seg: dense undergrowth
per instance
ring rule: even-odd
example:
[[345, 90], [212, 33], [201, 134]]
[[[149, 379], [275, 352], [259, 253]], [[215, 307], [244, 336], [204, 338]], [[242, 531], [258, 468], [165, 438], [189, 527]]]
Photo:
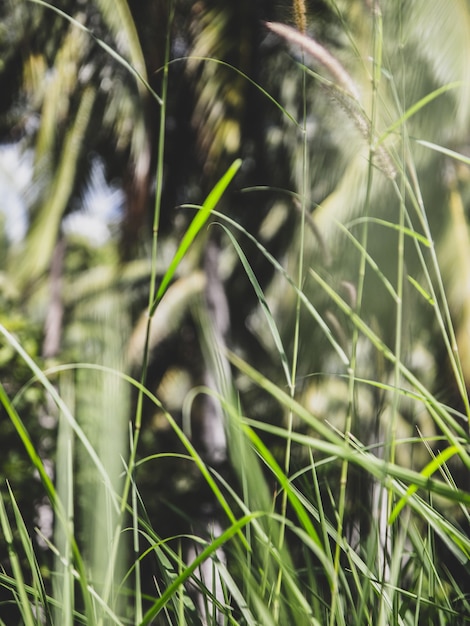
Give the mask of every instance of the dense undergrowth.
[[[393, 10], [373, 1], [361, 13], [368, 21], [359, 29], [360, 18], [340, 11], [342, 5], [328, 2], [343, 30], [337, 55], [307, 34], [304, 2], [295, 3], [294, 26], [266, 23], [266, 36], [282, 42], [294, 77], [295, 103], [289, 92], [282, 101], [221, 59], [193, 59], [208, 68], [223, 65], [277, 109], [295, 139], [291, 152], [293, 190], [274, 190], [289, 199], [286, 205], [272, 205], [272, 224], [281, 215], [281, 229], [285, 227], [290, 244], [277, 257], [270, 247], [269, 220], [255, 233], [239, 217], [245, 198], [255, 193], [268, 195], [274, 188], [255, 187], [233, 189], [246, 166], [237, 158], [222, 173], [201, 204], [186, 204], [182, 209], [191, 216], [175, 244], [169, 244], [160, 233], [172, 30], [168, 27], [160, 93], [151, 92], [160, 107], [152, 238], [146, 251], [151, 263], [123, 262], [103, 252], [103, 273], [76, 275], [66, 296], [74, 312], [62, 355], [41, 360], [22, 340], [23, 335], [3, 312], [0, 329], [5, 362], [20, 363], [25, 386], [0, 386], [1, 403], [23, 445], [54, 517], [53, 532], [36, 543], [8, 481], [0, 486], [0, 522], [8, 557], [0, 570], [0, 586], [9, 593], [0, 609], [14, 604], [21, 624], [271, 624], [365, 625], [465, 624], [469, 620], [468, 238], [465, 204], [470, 160], [463, 151], [469, 128], [461, 102], [468, 98], [465, 77], [446, 74], [445, 57], [432, 80], [408, 69], [416, 31], [398, 20]], [[210, 233], [221, 243], [214, 265], [223, 273], [239, 267], [238, 282], [257, 303], [246, 322], [259, 343], [259, 359], [253, 360], [236, 332], [230, 334], [223, 306], [237, 311], [229, 297], [213, 292], [214, 267], [200, 260], [211, 245]], [[201, 371], [197, 386], [176, 370], [152, 387], [152, 375], [159, 369], [160, 350], [183, 327], [191, 347], [196, 341]], [[24, 414], [46, 403], [57, 422], [54, 452], [38, 443]], [[102, 40], [99, 45], [139, 81], [139, 89], [152, 89], [132, 62], [139, 58], [135, 48], [128, 61]], [[319, 158], [312, 128], [324, 118], [331, 149]], [[216, 417], [198, 428], [192, 423], [192, 410]], [[86, 38], [92, 35], [74, 16], [60, 15]], [[121, 295], [133, 285], [139, 295], [126, 310]], [[282, 215], [287, 206], [295, 216], [294, 226], [282, 226]], [[260, 258], [269, 271], [269, 282], [256, 273]], [[135, 300], [148, 299], [140, 318]], [[100, 340], [86, 332], [99, 325]], [[452, 120], [439, 118], [441, 103]], [[85, 141], [77, 125], [76, 141]]]

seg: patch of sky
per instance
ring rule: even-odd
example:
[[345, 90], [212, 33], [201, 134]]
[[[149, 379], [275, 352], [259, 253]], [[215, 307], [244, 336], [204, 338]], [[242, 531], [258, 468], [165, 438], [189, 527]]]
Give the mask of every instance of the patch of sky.
[[[77, 235], [86, 238], [90, 245], [99, 246], [108, 241], [122, 217], [125, 200], [124, 191], [116, 184], [106, 182], [104, 162], [96, 156], [92, 158], [89, 179], [82, 196], [72, 204], [72, 211], [65, 217], [62, 227], [65, 235]], [[33, 167], [34, 153], [32, 149], [24, 150], [20, 143], [0, 145], [0, 215], [3, 219], [6, 235], [12, 244], [20, 242], [26, 234], [28, 223], [28, 191], [33, 187]]]
[[27, 227], [27, 216], [24, 198], [32, 182], [33, 162], [33, 152], [29, 150], [21, 150], [18, 144], [6, 144], [0, 147], [0, 212], [4, 217], [6, 234], [9, 240], [14, 243], [21, 241], [25, 235]]
[[106, 179], [104, 163], [99, 157], [95, 157], [92, 162], [89, 179], [81, 199], [75, 203], [73, 211], [65, 218], [62, 226], [65, 234], [80, 235], [87, 239], [91, 245], [99, 246], [105, 243], [112, 235], [113, 227], [117, 226], [121, 220], [125, 201], [124, 191], [116, 184], [108, 183]]

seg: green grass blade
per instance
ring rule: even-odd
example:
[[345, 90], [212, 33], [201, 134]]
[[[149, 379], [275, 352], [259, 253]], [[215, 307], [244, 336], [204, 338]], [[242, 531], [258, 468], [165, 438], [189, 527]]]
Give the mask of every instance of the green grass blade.
[[215, 58], [192, 55], [189, 57], [179, 57], [170, 61], [170, 64], [187, 61], [201, 61], [214, 63], [228, 68], [246, 80], [267, 98], [271, 102], [275, 105], [284, 116], [298, 128], [302, 127], [295, 118], [286, 108], [258, 83], [251, 78], [241, 70], [229, 63], [223, 60]]
[[[458, 449], [454, 446], [450, 446], [441, 452], [429, 463], [426, 466], [420, 473], [425, 477], [429, 477], [433, 474], [454, 455], [458, 454]], [[391, 525], [395, 522], [399, 514], [407, 502], [410, 496], [418, 490], [417, 485], [410, 485], [404, 497], [402, 497], [392, 511], [390, 515], [388, 523]]]
[[390, 294], [394, 301], [397, 302], [399, 298], [397, 293], [393, 286], [380, 269], [376, 262], [373, 258], [363, 246], [359, 240], [342, 224], [339, 221], [337, 224], [340, 229], [345, 235], [359, 251], [361, 255], [363, 255], [367, 263], [381, 281], [386, 289]]
[[146, 89], [159, 104], [162, 105], [162, 100], [151, 87], [142, 73], [141, 73], [123, 57], [114, 50], [113, 48], [98, 37], [89, 29], [78, 21], [57, 7], [43, 0], [27, 0], [27, 1], [47, 8], [53, 11], [72, 24], [89, 35], [102, 49], [120, 64], [133, 76], [136, 78], [138, 84], [142, 84]]
[[431, 306], [435, 306], [435, 302], [431, 295], [418, 283], [419, 282], [411, 276], [409, 275], [407, 276], [408, 280], [419, 293]]
[[[0, 382], [0, 404], [2, 404], [11, 420], [24, 446], [29, 457], [37, 471], [45, 487], [47, 494], [54, 505], [56, 499], [56, 494], [54, 486], [46, 470], [42, 461], [30, 439], [28, 432], [16, 410], [11, 403], [6, 393], [2, 384]], [[3, 329], [0, 324], [0, 331]]]
[[445, 155], [457, 160], [470, 166], [470, 157], [464, 155], [455, 151], [425, 140], [415, 140], [418, 144]]
[[[38, 380], [48, 392], [69, 423], [91, 457], [104, 483], [108, 487], [109, 493], [114, 499], [113, 505], [118, 510], [117, 498], [113, 491], [109, 477], [96, 453], [64, 402], [44, 373], [14, 337], [1, 323], [0, 332], [20, 355]], [[21, 439], [27, 453], [38, 472], [56, 515], [56, 519], [62, 524], [65, 532], [69, 532], [68, 521], [63, 505], [58, 496], [55, 487], [46, 470], [42, 461], [30, 439], [28, 432], [16, 410], [10, 401], [2, 385], [0, 383], [0, 402], [4, 407]], [[82, 558], [75, 539], [72, 535], [71, 538], [72, 549], [79, 573], [78, 577], [85, 605], [85, 610], [90, 626], [95, 623], [92, 598], [93, 594], [88, 582]]]
[[181, 574], [177, 576], [170, 586], [165, 589], [162, 595], [147, 612], [138, 626], [146, 626], [162, 609], [168, 601], [175, 593], [179, 587], [187, 581], [195, 571], [203, 562], [211, 557], [217, 550], [238, 533], [255, 518], [260, 517], [265, 514], [257, 511], [249, 515], [245, 515], [234, 523], [219, 536], [212, 541], [194, 560], [189, 566], [185, 568]]
[[[156, 396], [138, 381], [123, 372], [99, 364], [79, 363], [59, 366], [49, 369], [48, 374], [75, 369], [89, 369], [109, 373], [119, 377], [140, 391], [163, 412], [171, 427], [195, 463], [219, 504], [226, 514], [231, 523], [235, 524], [236, 518], [227, 500], [220, 489], [219, 489], [208, 468], [190, 441], [171, 414], [166, 410]], [[248, 549], [248, 546], [244, 539], [243, 535], [239, 535], [242, 541]], [[45, 379], [45, 375], [41, 373], [41, 377]], [[212, 391], [207, 389], [208, 394]], [[0, 324], [0, 332], [2, 328]]]
[[[467, 467], [470, 468], [470, 457], [467, 451], [458, 438], [458, 436], [466, 438], [467, 434], [463, 428], [455, 421], [447, 410], [438, 402], [434, 396], [413, 374], [396, 356], [393, 352], [368, 325], [362, 318], [355, 313], [352, 309], [331, 287], [319, 274], [310, 268], [310, 273], [316, 281], [325, 291], [344, 313], [348, 315], [353, 323], [364, 336], [368, 338], [378, 351], [390, 362], [397, 365], [401, 373], [408, 382], [426, 399], [427, 407], [430, 411], [438, 423], [439, 427], [443, 429], [451, 444], [457, 446], [459, 451], [459, 455]], [[459, 433], [457, 437], [455, 433]]]
[[[350, 228], [354, 225], [363, 223], [366, 221], [370, 223], [375, 223], [390, 229], [398, 231], [422, 244], [427, 248], [431, 248], [433, 244], [429, 240], [427, 237], [407, 227], [382, 219], [374, 217], [364, 217], [352, 220], [348, 225]], [[338, 221], [338, 224], [341, 228], [341, 224]], [[342, 229], [346, 229], [343, 225]]]
[[[363, 469], [383, 484], [386, 488], [394, 491], [401, 498], [406, 492], [404, 485], [416, 485], [423, 491], [441, 496], [449, 501], [470, 506], [470, 492], [449, 485], [442, 481], [433, 479], [418, 472], [384, 460], [372, 454], [358, 444], [354, 447], [345, 445], [344, 440], [334, 433], [330, 431], [330, 441], [293, 432], [290, 436], [285, 429], [247, 418], [243, 421], [249, 426], [281, 438], [291, 436], [293, 441], [304, 446], [324, 453], [335, 459], [345, 459]], [[313, 429], [315, 429], [317, 420], [311, 415], [299, 404], [289, 402], [289, 396], [283, 392], [277, 393], [277, 387], [272, 383], [238, 361], [233, 360], [235, 364], [239, 365], [242, 372], [255, 375], [253, 380], [259, 384], [262, 388], [269, 392]]]
[[214, 209], [242, 164], [241, 159], [237, 159], [229, 168], [211, 191], [189, 226], [161, 282], [154, 301], [150, 310], [150, 316], [152, 316], [159, 302], [164, 294], [180, 263], [195, 238], [209, 218]]
[[15, 582], [15, 593], [19, 595], [17, 604], [22, 616], [23, 620], [25, 626], [35, 626], [35, 620], [33, 615], [29, 597], [26, 588], [19, 558], [13, 543], [13, 534], [6, 510], [2, 494], [0, 490], [0, 523], [3, 533], [4, 539], [8, 549], [9, 558]]
[[442, 86], [429, 93], [413, 105], [397, 120], [390, 126], [387, 129], [380, 137], [378, 141], [379, 145], [391, 134], [400, 128], [404, 123], [406, 121], [421, 110], [421, 109], [441, 95], [449, 91], [462, 87], [462, 81], [456, 81]]
[[24, 553], [26, 557], [33, 583], [33, 593], [30, 592], [31, 599], [31, 603], [35, 608], [35, 614], [39, 615], [42, 611], [49, 621], [51, 620], [50, 609], [43, 578], [36, 556], [32, 542], [21, 513], [10, 485], [7, 482], [10, 500], [12, 504], [16, 525]]
[[224, 229], [232, 243], [251, 283], [254, 289], [264, 314], [280, 357], [287, 382], [290, 388], [292, 384], [289, 364], [280, 335], [269, 306], [267, 302], [262, 289], [243, 251], [233, 235], [227, 228], [223, 226]]
[[331, 330], [321, 315], [303, 291], [299, 289], [295, 282], [275, 257], [249, 232], [234, 220], [214, 210], [213, 215], [219, 218], [242, 233], [253, 243], [279, 273], [283, 276], [299, 297], [302, 303], [310, 314], [316, 321], [319, 325], [327, 339], [344, 365], [349, 367], [349, 359], [342, 347], [336, 340]]
[[319, 547], [323, 550], [322, 543], [310, 519], [300, 501], [296, 495], [290, 484], [289, 479], [285, 474], [275, 459], [273, 455], [252, 428], [245, 426], [244, 429], [250, 439], [267, 465], [275, 475], [280, 485], [286, 492], [289, 500], [298, 517], [299, 521], [302, 525], [308, 535], [315, 543]]

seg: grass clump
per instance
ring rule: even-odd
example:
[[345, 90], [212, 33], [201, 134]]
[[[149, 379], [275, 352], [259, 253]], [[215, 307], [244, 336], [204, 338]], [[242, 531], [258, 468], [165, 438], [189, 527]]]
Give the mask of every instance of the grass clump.
[[[380, 3], [326, 3], [343, 42], [336, 51], [312, 37], [304, 2], [293, 3], [294, 27], [269, 21], [265, 28], [291, 53], [287, 62], [298, 87], [295, 104], [281, 90], [278, 98], [224, 59], [193, 57], [186, 67], [204, 65], [200, 75], [235, 76], [280, 113], [292, 160], [292, 189], [245, 185], [233, 190], [244, 175], [244, 159], [233, 159], [210, 186], [203, 202], [180, 207], [193, 215], [174, 237], [160, 234], [171, 87], [172, 34], [180, 16], [170, 2], [158, 94], [147, 79], [127, 3], [118, 3], [132, 44], [129, 61], [99, 38], [99, 46], [137, 79], [140, 91], [150, 90], [159, 109], [152, 233], [142, 259], [116, 266], [115, 252], [102, 254], [103, 272], [70, 294], [70, 322], [64, 337], [80, 358], [40, 367], [6, 324], [0, 323], [3, 344], [27, 366], [31, 380], [13, 397], [0, 385], [0, 401], [38, 477], [55, 524], [51, 534], [38, 529], [42, 553], [32, 540], [13, 488], [5, 481], [0, 487], [0, 522], [8, 556], [0, 571], [0, 585], [9, 598], [0, 607], [14, 607], [16, 624], [241, 624], [377, 625], [462, 624], [470, 620], [469, 458], [467, 342], [464, 330], [468, 296], [457, 291], [446, 268], [457, 257], [463, 277], [467, 255], [455, 233], [468, 227], [465, 211], [466, 185], [460, 167], [469, 163], [462, 151], [444, 145], [454, 132], [435, 123], [441, 103], [465, 98], [464, 81], [438, 71], [415, 82], [405, 56], [415, 49], [415, 32], [405, 19], [419, 9], [381, 9]], [[57, 450], [52, 463], [36, 445], [17, 408], [27, 390], [38, 389], [48, 397], [57, 423]], [[252, 195], [281, 195], [256, 230], [228, 209]], [[278, 233], [272, 225], [287, 205], [293, 212], [290, 241], [278, 255], [271, 246]], [[221, 136], [211, 128], [202, 132], [212, 158], [205, 171], [214, 174], [214, 155], [228, 158], [235, 134], [231, 124], [230, 142], [218, 153]], [[178, 345], [173, 337], [185, 331], [184, 356], [196, 371], [193, 378], [167, 356]], [[245, 306], [228, 288], [232, 274], [246, 301], [255, 302], [238, 328], [232, 317]], [[449, 209], [443, 238], [436, 234], [435, 196]], [[310, 136], [320, 114], [326, 128], [313, 137], [327, 146], [320, 157]], [[200, 87], [199, 108], [216, 98], [209, 80]], [[229, 21], [201, 21], [200, 28], [229, 28]], [[67, 21], [88, 37], [93, 33], [73, 16]], [[421, 10], [430, 23], [437, 10], [432, 2]], [[74, 171], [86, 129], [74, 149]], [[67, 190], [76, 176], [64, 167]], [[140, 294], [124, 302], [124, 292]], [[397, 35], [401, 48], [392, 56]]]

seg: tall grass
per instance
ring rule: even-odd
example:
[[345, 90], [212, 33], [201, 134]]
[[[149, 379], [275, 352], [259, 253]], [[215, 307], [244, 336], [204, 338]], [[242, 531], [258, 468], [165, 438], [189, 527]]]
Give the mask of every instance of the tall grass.
[[[55, 483], [51, 479], [11, 399], [0, 386], [0, 398], [47, 493], [55, 520], [54, 537], [43, 539], [55, 558], [51, 585], [46, 584], [11, 488], [0, 485], [0, 523], [9, 551], [11, 573], [0, 572], [0, 585], [10, 590], [24, 624], [198, 624], [260, 624], [365, 625], [463, 624], [470, 621], [469, 575], [470, 541], [468, 534], [470, 493], [457, 477], [461, 469], [469, 470], [468, 399], [450, 309], [405, 122], [429, 102], [426, 98], [404, 110], [398, 98], [399, 117], [382, 133], [378, 116], [384, 77], [382, 17], [375, 2], [370, 72], [370, 101], [366, 107], [356, 97], [358, 90], [344, 68], [305, 35], [303, 2], [297, 2], [298, 30], [272, 24], [277, 34], [306, 51], [299, 68], [302, 73], [302, 177], [299, 191], [301, 215], [295, 273], [291, 274], [258, 238], [216, 208], [242, 165], [237, 159], [198, 208], [185, 233], [166, 271], [160, 276], [157, 265], [170, 44], [168, 32], [162, 94], [155, 94], [161, 108], [148, 313], [141, 379], [130, 378], [116, 353], [99, 362], [64, 365], [43, 372], [8, 330], [0, 325], [1, 336], [26, 361], [36, 382], [43, 386], [58, 407], [59, 421]], [[234, 481], [205, 463], [185, 430], [146, 386], [152, 320], [178, 268], [210, 217], [217, 221], [246, 273], [247, 288], [254, 289], [282, 376], [274, 381], [219, 343], [204, 306], [198, 301], [195, 308], [205, 355], [216, 385], [190, 393], [211, 395], [223, 410]], [[310, 179], [307, 127], [309, 108], [307, 82], [312, 75], [309, 53], [327, 69], [327, 91], [364, 135], [368, 155], [360, 218], [354, 224], [337, 224], [334, 231], [350, 243], [359, 258], [353, 298], [332, 281], [328, 272], [309, 265], [306, 248]], [[220, 511], [220, 525], [209, 538], [189, 535], [160, 538], [147, 518], [137, 479], [138, 469], [164, 460], [164, 454], [138, 459], [144, 399], [162, 412], [185, 452], [173, 454], [190, 465], [205, 481]], [[446, 405], [407, 361], [403, 304], [407, 279], [434, 316], [466, 414]], [[326, 416], [312, 409], [299, 379], [298, 365], [304, 325], [318, 327], [337, 368], [334, 373], [323, 371], [321, 392], [329, 402]], [[273, 265], [277, 282], [295, 305], [294, 323], [285, 334], [270, 293], [265, 293], [242, 246], [248, 241]], [[381, 330], [381, 322], [367, 313], [366, 276], [368, 272], [389, 294], [393, 304], [393, 343]], [[286, 419], [281, 423], [251, 418], [250, 406], [243, 406], [242, 384], [257, 387], [280, 407]], [[371, 227], [379, 226], [396, 234], [394, 283], [370, 252]], [[433, 434], [400, 431], [401, 410], [405, 405], [429, 416], [436, 427]], [[379, 185], [389, 185], [398, 200], [398, 213], [380, 221], [371, 214]], [[381, 405], [372, 410], [386, 414], [373, 438], [364, 422], [364, 399], [381, 398]], [[151, 558], [158, 572], [153, 597], [143, 597], [141, 562]], [[80, 408], [72, 376], [77, 372], [89, 389], [89, 404]], [[419, 273], [408, 275], [405, 249], [409, 243], [418, 261]], [[123, 430], [132, 392], [139, 398], [128, 434]], [[93, 498], [78, 511], [76, 489], [83, 483], [93, 485], [81, 498]], [[343, 344], [333, 321], [341, 318], [351, 337]], [[75, 515], [86, 515], [83, 537], [76, 534]], [[403, 448], [418, 459], [416, 464], [400, 462]], [[346, 408], [335, 421], [334, 403], [339, 400]], [[81, 469], [70, 460], [79, 445]], [[117, 420], [115, 433], [106, 413], [112, 410]], [[112, 311], [100, 311], [110, 330]], [[376, 367], [364, 367], [363, 352]], [[324, 300], [313, 297], [311, 284]], [[58, 389], [50, 381], [52, 376], [59, 379]]]

